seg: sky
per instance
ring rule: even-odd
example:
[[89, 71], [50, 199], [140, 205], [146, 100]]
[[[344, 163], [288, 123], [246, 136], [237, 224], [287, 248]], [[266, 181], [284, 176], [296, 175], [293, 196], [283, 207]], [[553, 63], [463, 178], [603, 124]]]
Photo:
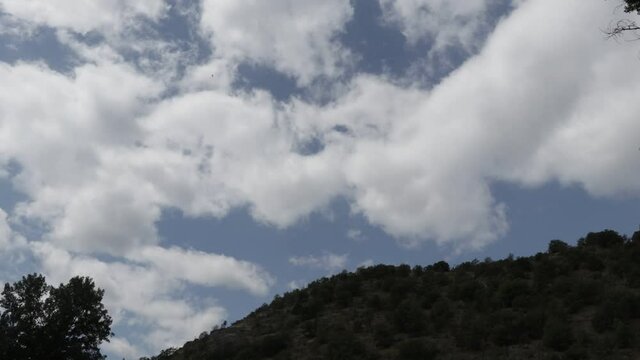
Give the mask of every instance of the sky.
[[90, 276], [105, 293], [104, 302], [114, 320], [114, 337], [101, 348], [111, 358], [136, 358], [184, 343], [224, 321], [235, 322], [276, 295], [302, 286], [316, 278], [377, 263], [425, 265], [444, 259], [454, 265], [467, 260], [531, 255], [544, 250], [552, 238], [572, 243], [588, 232], [611, 229], [630, 235], [640, 226], [640, 45], [631, 34], [608, 40], [603, 31], [620, 19], [640, 20], [636, 14], [624, 14], [618, 0], [275, 0], [267, 1], [105, 0], [0, 0], [0, 282], [11, 282], [32, 271], [44, 274], [52, 285], [76, 275]]

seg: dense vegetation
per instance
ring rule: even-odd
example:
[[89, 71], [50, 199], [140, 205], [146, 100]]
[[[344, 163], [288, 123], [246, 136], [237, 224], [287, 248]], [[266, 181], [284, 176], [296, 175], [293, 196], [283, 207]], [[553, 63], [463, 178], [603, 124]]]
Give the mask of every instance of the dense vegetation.
[[180, 349], [167, 349], [155, 359], [432, 359], [640, 359], [638, 337], [640, 326], [640, 231], [630, 239], [613, 231], [589, 233], [573, 247], [559, 240], [551, 241], [546, 252], [527, 257], [465, 262], [452, 269], [445, 261], [424, 267], [378, 265], [317, 280], [306, 287], [275, 298], [270, 305], [264, 305], [233, 325], [202, 334], [199, 339], [187, 343]]
[[30, 274], [13, 284], [6, 283], [0, 298], [0, 359], [15, 360], [41, 359], [54, 360], [95, 360], [104, 359], [99, 348], [100, 343], [108, 339], [111, 334], [110, 328], [112, 321], [102, 303], [103, 290], [96, 288], [92, 279], [85, 277], [74, 277], [66, 284], [61, 284], [57, 287], [48, 286], [43, 275]]
[[640, 0], [625, 0], [626, 5], [625, 6], [625, 12], [635, 12], [633, 11], [640, 13]]

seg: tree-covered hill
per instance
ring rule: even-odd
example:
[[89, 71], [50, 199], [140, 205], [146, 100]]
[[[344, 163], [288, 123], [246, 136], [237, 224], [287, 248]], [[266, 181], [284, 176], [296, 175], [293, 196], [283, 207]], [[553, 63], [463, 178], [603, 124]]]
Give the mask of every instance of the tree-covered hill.
[[452, 269], [445, 261], [422, 267], [378, 265], [317, 280], [302, 289], [279, 296], [236, 323], [207, 333], [177, 349], [166, 350], [155, 359], [395, 359], [640, 359], [640, 231], [628, 238], [610, 230], [590, 233], [573, 247], [559, 240], [550, 241], [547, 252], [525, 257], [465, 262]]

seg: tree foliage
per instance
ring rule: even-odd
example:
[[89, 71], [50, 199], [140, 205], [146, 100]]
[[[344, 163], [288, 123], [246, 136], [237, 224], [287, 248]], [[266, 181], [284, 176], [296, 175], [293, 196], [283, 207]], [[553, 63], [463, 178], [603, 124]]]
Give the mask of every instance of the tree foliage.
[[625, 12], [632, 12], [634, 11], [640, 13], [640, 0], [625, 0], [626, 3], [625, 8]]
[[112, 334], [110, 328], [112, 321], [102, 303], [104, 291], [96, 287], [93, 281], [86, 277], [74, 277], [66, 284], [61, 284], [57, 287], [48, 286], [43, 275], [30, 274], [13, 284], [5, 284], [0, 303], [2, 310], [0, 317], [0, 359], [13, 359], [88, 360], [105, 359], [98, 346]]
[[550, 241], [547, 251], [528, 257], [510, 257], [500, 260], [470, 261], [454, 266], [442, 261], [431, 265], [378, 265], [313, 281], [305, 288], [276, 296], [271, 304], [262, 306], [244, 319], [224, 329], [220, 329], [155, 358], [173, 360], [214, 359], [406, 359], [640, 359], [639, 331], [640, 327], [640, 231], [629, 238], [610, 230], [587, 234], [574, 245], [558, 240]]

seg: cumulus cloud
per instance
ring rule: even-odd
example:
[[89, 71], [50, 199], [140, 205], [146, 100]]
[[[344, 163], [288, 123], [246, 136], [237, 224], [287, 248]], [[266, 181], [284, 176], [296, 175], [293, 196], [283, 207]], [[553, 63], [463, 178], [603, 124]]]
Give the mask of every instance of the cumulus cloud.
[[[621, 69], [636, 62], [633, 55], [637, 50], [628, 44], [608, 42], [601, 38], [596, 24], [605, 24], [609, 19], [612, 4], [593, 2], [582, 4], [567, 2], [560, 6], [544, 1], [531, 1], [525, 3], [497, 28], [481, 54], [466, 64], [434, 93], [429, 103], [437, 112], [447, 108], [448, 119], [464, 119], [469, 131], [459, 132], [458, 149], [470, 146], [480, 150], [476, 163], [490, 170], [486, 175], [533, 185], [555, 180], [565, 184], [580, 184], [593, 194], [638, 194], [638, 184], [630, 179], [640, 170], [628, 146], [622, 145], [630, 142], [629, 133], [636, 133], [639, 128], [631, 119], [638, 110], [638, 104], [623, 99], [640, 91], [637, 76]], [[545, 20], [550, 26], [532, 34], [525, 29]], [[562, 14], [572, 14], [569, 20]], [[464, 107], [453, 105], [462, 102]]]
[[137, 185], [135, 179], [125, 173], [107, 173], [104, 157], [112, 147], [133, 147], [140, 133], [135, 120], [136, 115], [145, 111], [147, 99], [154, 97], [159, 89], [153, 82], [139, 75], [129, 67], [117, 64], [87, 65], [77, 68], [72, 77], [56, 73], [40, 65], [22, 64], [11, 66], [0, 64], [0, 77], [4, 83], [12, 85], [0, 90], [0, 103], [9, 105], [1, 108], [2, 126], [0, 133], [0, 159], [19, 163], [22, 171], [12, 179], [15, 188], [27, 195], [31, 201], [20, 203], [15, 215], [40, 221], [53, 231], [47, 236], [76, 250], [95, 250], [85, 239], [93, 238], [108, 252], [118, 251], [129, 245], [122, 243], [123, 239], [131, 238], [134, 244], [153, 242], [155, 234], [153, 223], [157, 218], [151, 203], [152, 193]]
[[431, 87], [437, 83], [441, 78], [457, 68], [461, 62], [475, 54], [480, 50], [501, 16], [507, 15], [512, 8], [517, 7], [520, 1], [512, 0], [479, 0], [457, 1], [435, 0], [378, 0], [382, 11], [382, 21], [389, 26], [395, 27], [405, 36], [408, 46], [423, 53], [422, 57], [415, 61], [409, 66], [405, 81]]
[[[631, 120], [637, 112], [637, 104], [628, 97], [638, 93], [638, 78], [626, 71], [636, 60], [633, 46], [603, 41], [596, 24], [607, 23], [611, 5], [599, 2], [580, 3], [566, 2], [559, 8], [551, 1], [531, 1], [525, 3], [498, 26], [479, 55], [471, 59], [431, 91], [416, 95], [402, 89], [386, 92], [384, 98], [389, 110], [376, 109], [375, 113], [393, 113], [395, 103], [410, 109], [405, 117], [397, 117], [382, 141], [358, 141], [345, 169], [348, 181], [356, 191], [354, 208], [393, 234], [407, 237], [426, 236], [443, 242], [462, 241], [463, 246], [480, 247], [504, 234], [508, 227], [505, 205], [495, 202], [489, 189], [491, 181], [497, 179], [533, 185], [555, 180], [567, 185], [580, 184], [593, 194], [638, 194], [638, 184], [633, 180], [640, 170], [632, 147], [619, 145], [633, 143], [628, 136], [637, 133], [637, 123]], [[356, 97], [364, 97], [369, 87], [355, 87]], [[548, 25], [536, 33], [527, 30], [543, 22]], [[362, 118], [376, 118], [364, 109]], [[569, 22], [563, 14], [573, 13]], [[604, 118], [613, 112], [617, 115], [609, 119]], [[340, 111], [340, 103], [333, 111]]]
[[383, 13], [383, 18], [387, 23], [398, 26], [409, 42], [413, 44], [422, 41], [433, 41], [433, 47], [437, 50], [453, 46], [460, 46], [466, 50], [478, 49], [479, 39], [489, 20], [487, 12], [492, 0], [470, 0], [462, 2], [452, 2], [444, 0], [379, 0]]
[[[151, 108], [140, 98], [156, 93], [156, 84], [120, 65], [86, 66], [77, 69], [74, 80], [32, 65], [3, 66], [3, 78], [18, 85], [2, 95], [3, 103], [15, 104], [5, 110], [4, 151], [25, 166], [17, 182], [34, 200], [18, 208], [21, 214], [49, 219], [52, 237], [70, 248], [82, 249], [78, 242], [88, 237], [90, 229], [101, 229], [97, 242], [114, 253], [127, 247], [117, 242], [127, 233], [131, 244], [152, 244], [155, 240], [154, 223], [162, 206], [177, 206], [188, 214], [222, 216], [233, 207], [248, 205], [256, 219], [283, 227], [328, 204], [337, 195], [353, 199], [353, 208], [392, 234], [408, 238], [432, 238], [442, 242], [465, 239], [480, 246], [502, 235], [508, 229], [504, 206], [495, 202], [488, 188], [492, 178], [533, 184], [558, 179], [565, 183], [579, 182], [596, 194], [612, 194], [624, 187], [624, 176], [613, 187], [608, 174], [632, 160], [630, 154], [610, 160], [616, 149], [598, 149], [599, 141], [581, 142], [607, 132], [609, 141], [629, 132], [631, 109], [615, 119], [621, 126], [600, 130], [598, 118], [619, 107], [618, 102], [588, 110], [615, 86], [619, 98], [635, 93], [635, 82], [621, 69], [633, 59], [630, 47], [596, 40], [596, 30], [587, 36], [580, 30], [593, 23], [585, 18], [606, 20], [607, 4], [590, 3], [575, 11], [573, 3], [563, 4], [563, 11], [585, 13], [571, 18], [571, 27], [559, 15], [549, 16], [549, 2], [527, 2], [498, 27], [481, 52], [430, 92], [399, 87], [370, 76], [356, 77], [343, 97], [324, 107], [296, 100], [282, 109], [264, 92], [239, 96], [220, 90], [199, 90], [159, 102]], [[310, 157], [296, 153], [296, 141], [315, 136], [324, 140], [324, 150]], [[234, 5], [205, 4], [205, 14], [235, 11]], [[52, 94], [24, 85], [35, 82], [65, 90]], [[475, 2], [457, 10], [466, 15], [480, 10], [484, 2]], [[585, 163], [583, 153], [609, 171], [589, 170], [597, 167], [579, 167]], [[523, 30], [546, 18], [547, 26], [534, 34]], [[68, 161], [53, 167], [47, 157], [52, 151]], [[36, 148], [20, 146], [14, 139], [32, 138]], [[106, 225], [105, 214], [123, 214], [112, 219], [118, 226]], [[72, 145], [64, 139], [71, 134], [85, 143]], [[117, 84], [127, 91], [106, 92]], [[74, 105], [77, 97], [84, 99], [83, 106]], [[349, 130], [336, 132], [337, 125]], [[77, 219], [93, 212], [89, 219]]]
[[[489, 185], [496, 180], [535, 185], [551, 181], [581, 185], [596, 196], [637, 193], [635, 153], [618, 143], [631, 143], [638, 80], [626, 70], [635, 60], [633, 45], [602, 41], [597, 25], [607, 23], [611, 5], [596, 1], [581, 5], [568, 1], [557, 11], [549, 1], [525, 2], [497, 27], [480, 52], [430, 91], [398, 86], [376, 76], [356, 76], [337, 100], [323, 106], [295, 99], [285, 104], [277, 103], [265, 92], [240, 93], [228, 91], [229, 80], [210, 87], [201, 81], [212, 64], [192, 69], [182, 82], [183, 93], [160, 99], [161, 85], [120, 62], [79, 66], [72, 76], [60, 75], [36, 64], [0, 65], [0, 77], [9, 85], [0, 95], [4, 125], [0, 133], [0, 158], [17, 161], [23, 170], [12, 182], [31, 199], [17, 207], [17, 215], [45, 222], [49, 238], [69, 250], [118, 254], [157, 243], [155, 224], [163, 207], [176, 207], [191, 216], [224, 216], [231, 208], [248, 207], [255, 219], [284, 228], [325, 207], [336, 197], [349, 198], [353, 210], [409, 245], [428, 239], [461, 247], [479, 248], [503, 235], [508, 230], [507, 207], [493, 199]], [[236, 5], [205, 4], [203, 25], [209, 15], [237, 11]], [[324, 146], [317, 154], [300, 154], [300, 144], [317, 138]], [[470, 13], [485, 3], [475, 2], [455, 11]], [[536, 32], [526, 30], [543, 21], [548, 25]], [[217, 64], [226, 72], [232, 67], [227, 59]], [[564, 13], [576, 14], [566, 21]]]
[[172, 154], [183, 164], [190, 164], [188, 172], [178, 172], [167, 178], [166, 183], [175, 178], [175, 183], [167, 184], [178, 187], [182, 191], [167, 194], [168, 201], [192, 215], [205, 214], [223, 216], [232, 207], [248, 205], [255, 219], [282, 227], [289, 226], [300, 218], [324, 206], [345, 187], [344, 177], [339, 173], [340, 149], [333, 149], [311, 157], [306, 157], [294, 151], [296, 130], [267, 94], [261, 93], [240, 97], [213, 91], [202, 91], [173, 99], [162, 104], [142, 122], [149, 135], [145, 144], [156, 151]]
[[294, 256], [289, 258], [289, 263], [295, 266], [307, 267], [312, 268], [325, 270], [329, 272], [335, 272], [346, 268], [348, 261], [348, 254], [337, 254], [326, 252], [319, 256], [312, 255], [304, 256]]
[[53, 3], [45, 0], [22, 1], [18, 0], [0, 0], [0, 6], [1, 10], [14, 16], [34, 23], [51, 27], [67, 28], [80, 33], [85, 33], [95, 30], [107, 30], [120, 29], [135, 21], [136, 16], [145, 16], [155, 20], [162, 15], [166, 8], [164, 1], [147, 0], [132, 2], [122, 1], [99, 0], [87, 2], [79, 2], [71, 0], [64, 0]]
[[129, 255], [130, 259], [140, 262], [152, 264], [156, 269], [162, 269], [164, 276], [185, 280], [195, 284], [207, 286], [225, 286], [245, 290], [257, 295], [266, 295], [274, 280], [265, 271], [255, 264], [223, 255], [213, 254], [192, 250], [186, 250], [174, 247], [168, 249], [159, 247], [146, 247], [133, 254]]
[[118, 356], [122, 356], [124, 358], [140, 358], [143, 354], [139, 348], [131, 344], [127, 339], [116, 336], [111, 337], [109, 342], [102, 344], [101, 349], [106, 352], [114, 354], [118, 354]]
[[[20, 42], [44, 29], [52, 30], [58, 44], [51, 44], [71, 53], [62, 68], [69, 68], [89, 62], [96, 64], [108, 62], [128, 62], [144, 73], [171, 86], [178, 81], [186, 67], [199, 63], [207, 51], [201, 47], [202, 40], [197, 27], [200, 18], [198, 2], [153, 0], [135, 1], [120, 1], [100, 0], [88, 2], [79, 2], [65, 0], [54, 3], [38, 0], [30, 1], [0, 0], [0, 32], [12, 35], [10, 42]], [[169, 17], [181, 18], [187, 29], [178, 35], [167, 36], [165, 23]], [[53, 60], [43, 57], [43, 61]]]
[[248, 0], [228, 1], [205, 0], [202, 5], [201, 27], [205, 32], [209, 33], [217, 56], [271, 67], [296, 78], [299, 83], [306, 85], [319, 76], [332, 78], [341, 74], [345, 64], [350, 61], [349, 51], [341, 46], [335, 39], [354, 12], [349, 0], [312, 1], [288, 0], [275, 0], [268, 3]]

